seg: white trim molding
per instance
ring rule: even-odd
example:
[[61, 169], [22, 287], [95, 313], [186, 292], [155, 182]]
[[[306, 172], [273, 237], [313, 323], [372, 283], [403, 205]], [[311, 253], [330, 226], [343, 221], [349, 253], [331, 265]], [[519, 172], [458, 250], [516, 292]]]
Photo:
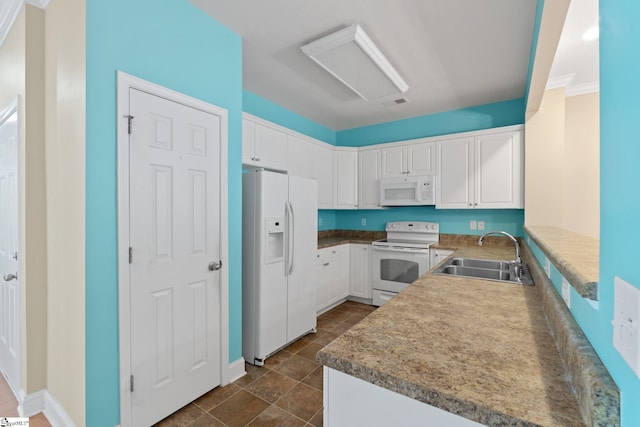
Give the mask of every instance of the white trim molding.
[[0, 46], [2, 46], [14, 23], [21, 9], [23, 4], [23, 0], [4, 0], [0, 2]]
[[246, 375], [245, 364], [245, 360], [242, 356], [241, 358], [229, 364], [228, 372], [229, 374], [228, 379], [229, 377], [229, 382], [234, 382]]
[[29, 417], [42, 412], [53, 427], [75, 427], [75, 424], [57, 400], [45, 389], [22, 397], [21, 402], [18, 408], [19, 415], [22, 417]]
[[[229, 266], [228, 239], [228, 113], [225, 109], [119, 71], [117, 75], [117, 155], [118, 257], [119, 339], [120, 425], [124, 427], [132, 426], [132, 394], [129, 389], [131, 369], [130, 327], [131, 323], [130, 309], [129, 236], [130, 225], [129, 210], [129, 138], [128, 129], [129, 99], [130, 89], [137, 89], [153, 95], [216, 115], [221, 118], [220, 171], [220, 255], [223, 265]], [[240, 369], [244, 372], [244, 359], [239, 368], [240, 361], [229, 364], [229, 268], [223, 268], [220, 272], [220, 378], [222, 386], [228, 384], [232, 376], [242, 376]]]
[[568, 86], [565, 93], [567, 97], [599, 92], [599, 81], [588, 83], [578, 85]]
[[563, 87], [568, 87], [571, 83], [575, 77], [575, 73], [563, 75], [551, 78], [549, 78], [546, 85], [545, 90], [553, 89]]

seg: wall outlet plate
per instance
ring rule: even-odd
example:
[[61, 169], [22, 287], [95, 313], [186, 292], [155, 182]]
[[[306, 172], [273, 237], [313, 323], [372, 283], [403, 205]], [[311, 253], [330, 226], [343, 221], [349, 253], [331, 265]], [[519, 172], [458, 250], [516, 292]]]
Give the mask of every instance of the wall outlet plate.
[[562, 297], [567, 307], [570, 309], [570, 297], [571, 293], [570, 292], [571, 286], [567, 280], [563, 277], [562, 280]]
[[484, 230], [485, 228], [485, 222], [483, 221], [478, 221], [477, 226], [478, 224], [478, 230]]
[[361, 226], [366, 226], [366, 218], [361, 218]]
[[477, 222], [474, 220], [470, 220], [469, 224], [470, 230], [476, 230], [477, 228]]
[[545, 257], [545, 261], [544, 270], [546, 274], [546, 276], [550, 279], [551, 268], [550, 265], [550, 261], [549, 259]]
[[615, 277], [614, 282], [614, 317], [612, 322], [613, 328], [613, 345], [625, 361], [640, 379], [640, 290], [619, 277]]

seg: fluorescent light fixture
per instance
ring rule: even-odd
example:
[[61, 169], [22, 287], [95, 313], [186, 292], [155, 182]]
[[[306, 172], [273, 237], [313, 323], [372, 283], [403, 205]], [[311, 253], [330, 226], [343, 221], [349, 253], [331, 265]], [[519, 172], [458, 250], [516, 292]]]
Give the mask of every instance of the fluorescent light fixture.
[[302, 51], [318, 64], [361, 97], [367, 101], [390, 97], [408, 91], [408, 85], [370, 39], [359, 25], [353, 25], [300, 47]]
[[582, 39], [586, 41], [596, 40], [599, 36], [599, 27], [597, 26], [592, 26], [582, 35]]

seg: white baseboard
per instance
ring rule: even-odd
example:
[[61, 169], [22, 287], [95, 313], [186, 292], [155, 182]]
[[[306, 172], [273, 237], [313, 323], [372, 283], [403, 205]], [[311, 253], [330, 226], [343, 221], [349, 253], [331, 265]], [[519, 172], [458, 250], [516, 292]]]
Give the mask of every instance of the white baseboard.
[[245, 366], [245, 361], [243, 357], [229, 364], [228, 370], [230, 382], [234, 382], [246, 375]]
[[23, 417], [27, 417], [35, 415], [42, 411], [53, 427], [75, 427], [75, 424], [55, 398], [46, 389], [27, 395], [23, 396], [22, 401], [18, 408], [19, 415]]

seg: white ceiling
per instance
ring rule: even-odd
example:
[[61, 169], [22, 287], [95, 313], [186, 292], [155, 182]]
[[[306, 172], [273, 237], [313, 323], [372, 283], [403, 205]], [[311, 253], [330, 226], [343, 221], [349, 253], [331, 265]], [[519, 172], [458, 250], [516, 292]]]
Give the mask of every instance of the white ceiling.
[[590, 40], [583, 40], [582, 36], [590, 28], [599, 24], [598, 0], [571, 0], [567, 16], [550, 73], [548, 88], [566, 86], [568, 95], [590, 92], [599, 90], [599, 45], [598, 39]]
[[[346, 129], [523, 97], [526, 83], [537, 0], [334, 0], [312, 1], [288, 0], [189, 0], [195, 5], [243, 38], [243, 85], [246, 90], [334, 130]], [[384, 108], [380, 103], [364, 101], [302, 53], [300, 46], [336, 30], [357, 23], [361, 25], [409, 85], [409, 90], [404, 94], [411, 102]], [[568, 74], [565, 66], [558, 66], [556, 73]], [[573, 2], [595, 2], [597, 15], [597, 0], [573, 0]]]

